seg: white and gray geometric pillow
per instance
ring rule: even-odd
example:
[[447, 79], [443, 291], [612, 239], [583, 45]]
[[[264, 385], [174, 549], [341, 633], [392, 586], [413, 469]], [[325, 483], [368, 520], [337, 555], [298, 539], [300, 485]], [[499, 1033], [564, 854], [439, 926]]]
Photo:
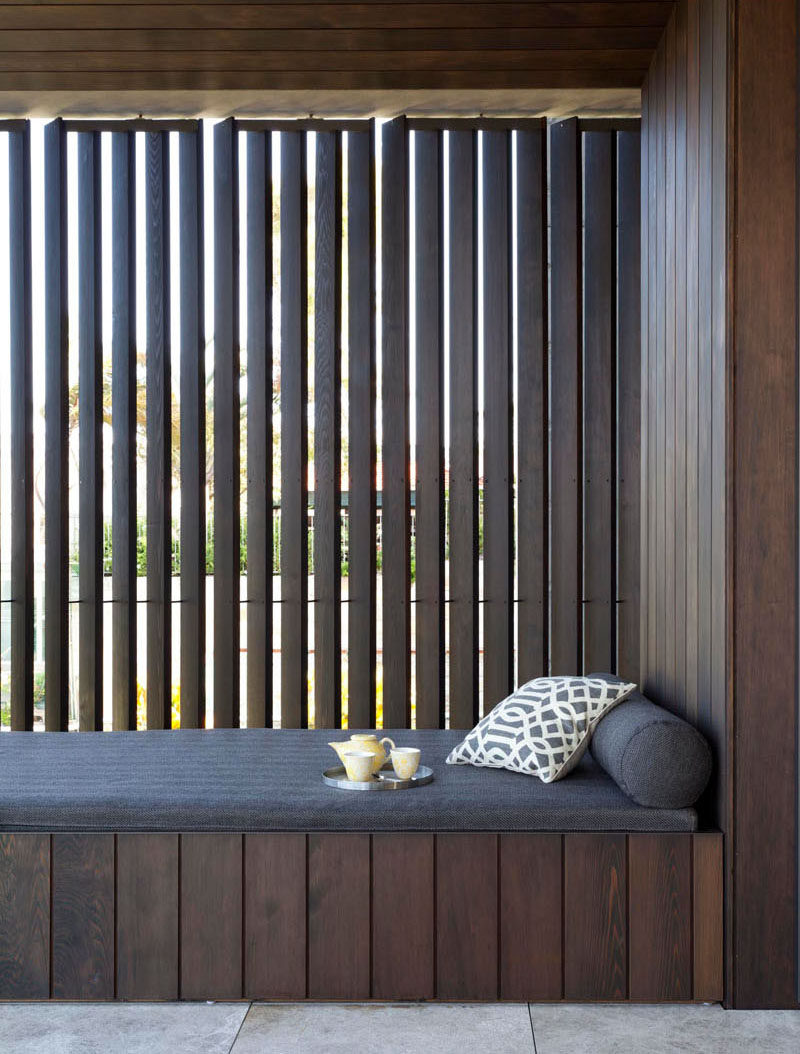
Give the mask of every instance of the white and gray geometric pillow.
[[532, 679], [494, 707], [447, 757], [447, 764], [469, 764], [480, 767], [499, 768], [538, 776], [545, 784], [560, 779], [577, 765], [588, 746], [594, 727], [603, 716], [638, 687], [632, 683], [610, 682], [601, 677], [565, 677]]

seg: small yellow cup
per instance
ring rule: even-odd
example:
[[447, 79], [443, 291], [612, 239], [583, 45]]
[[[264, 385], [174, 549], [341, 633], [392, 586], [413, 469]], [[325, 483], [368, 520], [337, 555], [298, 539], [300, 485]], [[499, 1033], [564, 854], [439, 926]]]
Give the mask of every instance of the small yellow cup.
[[396, 747], [391, 750], [391, 759], [394, 770], [397, 777], [402, 780], [407, 780], [412, 778], [417, 771], [420, 761], [420, 750], [417, 748], [405, 747]]
[[342, 758], [348, 779], [354, 782], [369, 782], [373, 780], [374, 753], [366, 751], [352, 751], [343, 754]]

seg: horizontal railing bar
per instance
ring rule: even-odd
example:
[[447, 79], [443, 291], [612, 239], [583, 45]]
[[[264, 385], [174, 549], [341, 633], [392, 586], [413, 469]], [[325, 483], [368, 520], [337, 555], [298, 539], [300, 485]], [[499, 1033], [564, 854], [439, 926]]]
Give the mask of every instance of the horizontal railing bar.
[[141, 117], [133, 119], [91, 119], [68, 119], [63, 121], [64, 132], [121, 132], [125, 131], [134, 132], [138, 131], [147, 132], [174, 131], [188, 132], [197, 130], [200, 124], [199, 119], [150, 119]]
[[0, 122], [0, 132], [19, 132], [24, 131], [28, 123], [27, 120], [19, 118], [1, 119]]
[[500, 130], [504, 128], [511, 130], [540, 130], [546, 126], [546, 118], [488, 117], [478, 116], [461, 118], [408, 118], [406, 127], [411, 131], [449, 130], [458, 131], [481, 130]]
[[641, 120], [637, 118], [578, 118], [578, 130], [583, 132], [594, 131], [639, 131], [641, 127]]
[[296, 119], [279, 119], [235, 118], [235, 123], [237, 131], [272, 131], [276, 132], [291, 131], [319, 131], [323, 132], [352, 131], [368, 131], [372, 120], [367, 118], [361, 119], [330, 119], [311, 117]]

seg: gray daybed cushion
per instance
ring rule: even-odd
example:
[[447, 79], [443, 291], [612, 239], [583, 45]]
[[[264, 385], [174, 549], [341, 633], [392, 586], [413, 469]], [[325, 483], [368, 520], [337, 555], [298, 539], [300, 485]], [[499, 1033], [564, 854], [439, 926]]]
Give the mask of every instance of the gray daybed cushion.
[[337, 790], [322, 783], [321, 770], [339, 763], [327, 741], [349, 738], [350, 731], [254, 729], [79, 733], [11, 732], [0, 734], [0, 830], [324, 831], [458, 830], [521, 831], [693, 831], [698, 823], [694, 810], [646, 809], [632, 802], [600, 767], [586, 757], [567, 779], [550, 786], [515, 773], [444, 764], [447, 756], [464, 734], [456, 730], [386, 731], [398, 745], [419, 745], [423, 763], [433, 766], [435, 778], [431, 784], [405, 792], [363, 793]]
[[698, 799], [707, 785], [712, 769], [712, 756], [707, 742], [701, 733], [692, 725], [654, 703], [637, 691], [601, 719], [596, 727], [590, 748], [593, 757], [634, 802], [646, 807], [676, 809], [692, 806]]

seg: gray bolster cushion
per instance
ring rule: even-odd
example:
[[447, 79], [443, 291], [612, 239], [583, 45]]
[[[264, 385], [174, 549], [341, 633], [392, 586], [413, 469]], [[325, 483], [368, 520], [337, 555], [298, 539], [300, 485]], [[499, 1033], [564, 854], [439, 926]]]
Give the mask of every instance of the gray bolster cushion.
[[630, 798], [639, 805], [660, 808], [683, 808], [693, 805], [705, 789], [712, 771], [712, 757], [707, 741], [695, 727], [634, 691], [626, 700], [606, 714], [595, 727], [590, 747], [592, 756]]

